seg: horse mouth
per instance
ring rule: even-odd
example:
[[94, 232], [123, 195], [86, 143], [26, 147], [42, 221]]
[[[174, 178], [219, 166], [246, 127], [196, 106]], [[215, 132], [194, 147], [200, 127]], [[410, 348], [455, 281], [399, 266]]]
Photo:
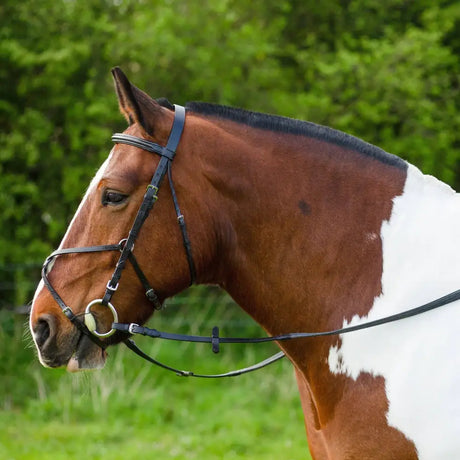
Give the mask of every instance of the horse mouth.
[[77, 372], [85, 370], [97, 369], [101, 369], [104, 367], [107, 357], [107, 352], [96, 344], [91, 341], [90, 338], [83, 334], [81, 334], [76, 346], [75, 351], [67, 362], [66, 368], [68, 372]]

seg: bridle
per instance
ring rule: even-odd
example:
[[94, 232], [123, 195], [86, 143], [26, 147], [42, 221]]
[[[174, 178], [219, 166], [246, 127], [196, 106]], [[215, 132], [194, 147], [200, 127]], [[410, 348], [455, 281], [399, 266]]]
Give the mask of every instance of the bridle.
[[[134, 245], [141, 228], [158, 198], [158, 191], [167, 173], [174, 206], [183, 241], [190, 274], [190, 284], [195, 283], [196, 271], [184, 218], [179, 207], [172, 179], [171, 165], [184, 128], [185, 120], [185, 107], [175, 105], [175, 115], [173, 124], [166, 147], [161, 146], [148, 140], [126, 134], [115, 134], [111, 137], [113, 142], [131, 145], [160, 156], [160, 161], [148, 186], [144, 195], [143, 200], [127, 237], [123, 239], [117, 244], [58, 249], [47, 258], [42, 268], [42, 279], [52, 296], [69, 320], [83, 333], [99, 346], [105, 349], [105, 344], [100, 339], [111, 335], [117, 330], [113, 327], [107, 332], [97, 332], [96, 323], [91, 311], [93, 305], [101, 305], [109, 308], [113, 316], [114, 323], [118, 323], [118, 314], [111, 301], [112, 297], [118, 288], [122, 273], [128, 261], [130, 262], [145, 291], [146, 296], [156, 309], [161, 309], [161, 302], [139, 265], [133, 251]], [[105, 292], [102, 298], [92, 300], [86, 307], [83, 322], [75, 315], [70, 307], [66, 305], [49, 280], [48, 275], [56, 258], [63, 255], [102, 252], [119, 251], [120, 255], [113, 273], [106, 286]]]
[[[308, 333], [292, 333], [260, 338], [242, 338], [220, 337], [218, 328], [214, 326], [211, 336], [197, 336], [168, 333], [144, 327], [134, 323], [126, 324], [118, 322], [118, 314], [111, 301], [112, 297], [117, 290], [122, 273], [129, 260], [144, 289], [146, 296], [156, 310], [161, 308], [161, 302], [139, 265], [133, 252], [134, 245], [141, 228], [158, 198], [158, 191], [167, 173], [174, 206], [190, 273], [190, 284], [195, 283], [196, 271], [184, 217], [180, 210], [172, 179], [171, 165], [182, 134], [185, 122], [185, 108], [175, 104], [175, 115], [173, 124], [166, 147], [161, 146], [148, 140], [126, 134], [113, 134], [112, 139], [114, 143], [131, 145], [160, 156], [160, 160], [150, 183], [147, 187], [144, 197], [128, 236], [116, 244], [60, 249], [55, 251], [46, 259], [42, 269], [42, 279], [52, 296], [68, 319], [76, 326], [78, 330], [103, 349], [108, 345], [99, 338], [107, 337], [118, 331], [132, 335], [136, 334], [169, 340], [205, 343], [211, 343], [213, 352], [218, 353], [220, 343], [249, 343], [278, 342], [296, 339], [330, 336], [348, 333], [377, 326], [415, 316], [448, 304], [460, 299], [460, 289], [418, 307], [376, 320], [328, 331]], [[48, 275], [56, 258], [63, 255], [102, 252], [119, 251], [120, 255], [112, 276], [108, 282], [103, 297], [90, 301], [86, 307], [83, 322], [66, 304], [51, 284]], [[284, 357], [284, 353], [280, 352], [259, 363], [252, 366], [221, 374], [198, 374], [190, 371], [180, 370], [162, 363], [148, 355], [138, 348], [134, 341], [128, 338], [124, 342], [131, 350], [148, 361], [167, 370], [175, 372], [178, 376], [210, 378], [233, 377], [260, 369]], [[114, 320], [109, 331], [104, 333], [98, 332], [95, 320], [91, 310], [94, 305], [101, 305], [110, 309]]]

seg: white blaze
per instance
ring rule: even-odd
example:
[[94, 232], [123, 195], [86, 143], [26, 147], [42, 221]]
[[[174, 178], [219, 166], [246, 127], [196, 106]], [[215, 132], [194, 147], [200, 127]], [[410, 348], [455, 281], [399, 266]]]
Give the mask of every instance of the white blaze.
[[[113, 153], [113, 148], [108, 157], [104, 162], [97, 172], [95, 176], [92, 180], [75, 214], [72, 219], [64, 236], [60, 244], [59, 249], [61, 249], [66, 240], [70, 230], [74, 222], [77, 218], [85, 204], [89, 196], [97, 187], [104, 174], [108, 164], [111, 158]], [[32, 310], [36, 299], [40, 293], [45, 287], [43, 281], [41, 280], [38, 285], [34, 295], [34, 298], [32, 304]], [[48, 271], [51, 271], [54, 262], [52, 262]], [[32, 336], [34, 336], [33, 330], [31, 326]], [[30, 321], [32, 317], [30, 314]]]

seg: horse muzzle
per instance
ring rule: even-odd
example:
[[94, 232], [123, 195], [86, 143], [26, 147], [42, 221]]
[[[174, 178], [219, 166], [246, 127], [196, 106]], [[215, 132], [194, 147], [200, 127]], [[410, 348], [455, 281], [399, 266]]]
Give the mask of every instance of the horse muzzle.
[[34, 302], [30, 318], [30, 330], [37, 349], [40, 362], [46, 367], [53, 368], [66, 366], [69, 371], [100, 368], [104, 366], [107, 354], [104, 349], [92, 340], [78, 328], [73, 326], [60, 311], [56, 313], [51, 309], [42, 310], [42, 302], [46, 302], [46, 298], [39, 299]]

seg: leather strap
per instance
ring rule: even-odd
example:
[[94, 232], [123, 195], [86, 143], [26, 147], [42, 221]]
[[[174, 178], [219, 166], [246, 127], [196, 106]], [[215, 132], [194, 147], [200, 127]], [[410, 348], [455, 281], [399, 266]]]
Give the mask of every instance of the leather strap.
[[[214, 326], [212, 336], [196, 336], [170, 333], [144, 327], [133, 323], [129, 324], [113, 323], [111, 328], [130, 334], [136, 334], [169, 340], [204, 343], [211, 343], [214, 352], [218, 352], [220, 343], [258, 343], [278, 341], [284, 341], [303, 338], [310, 338], [343, 334], [378, 326], [411, 317], [442, 307], [460, 299], [460, 289], [444, 296], [415, 308], [408, 310], [376, 320], [328, 331], [308, 333], [291, 333], [268, 337], [258, 338], [218, 337], [218, 328]], [[153, 364], [175, 373], [180, 376], [206, 378], [220, 378], [237, 376], [260, 369], [284, 357], [284, 353], [280, 352], [261, 362], [250, 367], [222, 374], [199, 374], [189, 371], [180, 370], [164, 364], [151, 357], [138, 348], [133, 340], [129, 339], [124, 342], [135, 353]]]
[[374, 320], [355, 325], [327, 331], [315, 332], [304, 332], [290, 333], [273, 336], [257, 338], [225, 337], [220, 337], [214, 333], [210, 336], [201, 336], [178, 334], [160, 331], [132, 323], [131, 324], [113, 323], [112, 328], [126, 333], [135, 334], [168, 340], [179, 341], [202, 343], [238, 343], [261, 343], [279, 341], [286, 341], [295, 339], [321, 337], [328, 336], [339, 335], [356, 331], [366, 329], [412, 317], [449, 304], [460, 299], [460, 290], [457, 290], [433, 301], [427, 303], [415, 308]]
[[211, 379], [233, 377], [238, 376], [261, 369], [281, 359], [285, 356], [283, 352], [280, 352], [272, 356], [267, 359], [252, 366], [227, 372], [228, 373], [214, 374], [201, 374], [190, 371], [182, 370], [166, 365], [146, 354], [137, 346], [133, 340], [128, 339], [123, 343], [130, 349], [139, 356], [149, 362], [166, 370], [171, 371], [182, 377], [186, 377], [207, 378]]
[[147, 140], [126, 134], [114, 133], [111, 138], [114, 143], [121, 143], [137, 147], [137, 148], [161, 155], [166, 157], [172, 161], [175, 155], [175, 151], [171, 151], [166, 148], [154, 143]]
[[[127, 261], [131, 254], [137, 237], [142, 226], [158, 198], [157, 193], [169, 168], [170, 163], [173, 159], [182, 134], [185, 122], [185, 108], [175, 104], [175, 117], [166, 147], [161, 146], [145, 139], [135, 137], [130, 135], [117, 133], [111, 139], [117, 143], [125, 143], [161, 155], [160, 161], [153, 176], [151, 181], [146, 190], [143, 201], [132, 226], [121, 254], [111, 278], [107, 285], [106, 291], [103, 297], [102, 304], [108, 305], [117, 287], [124, 269]], [[152, 288], [147, 292], [153, 292]]]
[[176, 214], [178, 223], [180, 228], [184, 247], [186, 255], [189, 268], [190, 278], [190, 285], [193, 285], [196, 280], [196, 270], [192, 253], [191, 244], [189, 239], [184, 217], [180, 209], [177, 198], [172, 177], [171, 166], [171, 162], [168, 166], [168, 177], [171, 193]]

